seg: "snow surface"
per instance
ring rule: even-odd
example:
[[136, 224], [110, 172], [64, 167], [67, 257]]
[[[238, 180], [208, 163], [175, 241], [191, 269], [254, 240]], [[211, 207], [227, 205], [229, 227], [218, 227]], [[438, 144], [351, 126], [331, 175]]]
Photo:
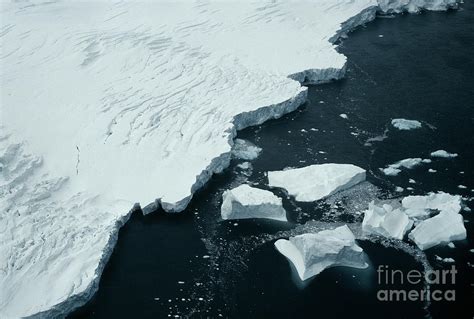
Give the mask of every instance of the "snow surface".
[[367, 209], [364, 214], [364, 218], [362, 224], [362, 229], [365, 234], [375, 234], [402, 240], [407, 231], [411, 229], [413, 222], [403, 210], [399, 209], [394, 209], [391, 205], [385, 204], [381, 206], [377, 206], [374, 202], [370, 202], [368, 210]]
[[214, 174], [228, 167], [235, 131], [291, 112], [304, 102], [307, 90], [297, 82], [317, 83], [342, 78], [346, 59], [331, 42], [358, 25], [374, 19], [376, 10], [391, 12], [444, 9], [455, 4], [453, 0], [379, 0], [380, 5], [374, 0], [317, 0], [301, 2], [181, 2], [143, 1], [120, 2], [106, 1], [83, 2], [69, 1], [55, 2], [38, 0], [34, 2], [0, 2], [1, 45], [0, 154], [1, 158], [0, 195], [0, 318], [11, 318], [35, 315], [39, 317], [62, 316], [86, 302], [96, 290], [101, 272], [114, 246], [118, 230], [128, 218], [135, 203], [140, 203], [146, 214], [160, 207], [169, 212], [183, 211], [195, 192]]
[[273, 219], [283, 221], [287, 221], [286, 212], [282, 205], [282, 200], [271, 192], [264, 190], [252, 187], [246, 184], [243, 184], [235, 188], [228, 190], [223, 193], [223, 202], [221, 208], [221, 215], [222, 219], [235, 219], [262, 218]]
[[309, 202], [319, 200], [342, 190], [347, 189], [365, 180], [366, 174], [365, 170], [357, 166], [350, 164], [317, 164], [301, 168], [291, 169], [280, 171], [269, 171], [268, 176], [269, 186], [284, 188], [290, 195], [295, 196], [296, 201]]
[[431, 157], [449, 158], [453, 158], [458, 156], [458, 154], [456, 153], [450, 153], [444, 150], [438, 150], [431, 153]]
[[410, 130], [414, 129], [421, 128], [421, 122], [420, 122], [416, 120], [410, 120], [404, 119], [398, 118], [400, 119], [393, 119], [391, 122], [392, 126], [400, 130]]
[[348, 227], [346, 225], [330, 230], [324, 230], [317, 233], [309, 233], [288, 238], [290, 240], [280, 239], [275, 242], [275, 248], [292, 263], [302, 281], [306, 280], [318, 274], [327, 268], [338, 266], [344, 266], [356, 268], [365, 268], [369, 266], [364, 259], [363, 249], [356, 244], [354, 235]]

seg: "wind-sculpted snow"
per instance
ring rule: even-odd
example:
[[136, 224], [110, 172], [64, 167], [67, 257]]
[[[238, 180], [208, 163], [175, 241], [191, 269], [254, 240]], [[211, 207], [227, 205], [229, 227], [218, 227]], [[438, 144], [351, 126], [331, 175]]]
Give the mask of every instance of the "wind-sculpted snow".
[[[235, 130], [262, 123], [294, 110], [305, 101], [306, 91], [297, 81], [318, 83], [342, 77], [346, 58], [335, 51], [334, 40], [341, 34], [374, 18], [378, 6], [375, 0], [316, 0], [295, 3], [291, 2], [258, 3], [236, 2], [198, 3], [126, 2], [99, 1], [89, 2], [2, 2], [0, 12], [1, 117], [0, 144], [1, 161], [0, 232], [1, 251], [0, 276], [0, 317], [5, 318], [35, 315], [42, 317], [61, 316], [82, 304], [94, 293], [103, 266], [112, 249], [118, 229], [127, 218], [134, 203], [140, 203], [146, 213], [160, 207], [169, 212], [183, 211], [196, 190], [206, 183], [213, 174], [228, 167]], [[410, 1], [439, 10], [446, 1]], [[398, 7], [393, 2], [382, 1], [392, 11]], [[404, 2], [399, 8], [407, 10]]]

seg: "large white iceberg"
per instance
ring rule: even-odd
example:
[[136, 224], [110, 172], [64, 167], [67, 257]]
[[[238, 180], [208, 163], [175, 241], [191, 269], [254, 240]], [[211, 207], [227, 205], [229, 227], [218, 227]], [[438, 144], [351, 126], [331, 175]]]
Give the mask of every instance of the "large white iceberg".
[[455, 1], [380, 1], [380, 8], [376, 0], [319, 0], [299, 2], [218, 2], [110, 1], [38, 1], [33, 2], [13, 1], [0, 3], [1, 47], [0, 151], [2, 155], [0, 185], [0, 317], [61, 316], [87, 301], [95, 291], [104, 265], [113, 247], [118, 229], [127, 219], [133, 204], [140, 203], [146, 214], [160, 207], [169, 212], [183, 211], [196, 191], [215, 173], [220, 172], [230, 163], [232, 142], [237, 130], [275, 118], [294, 110], [304, 102], [307, 90], [299, 82], [317, 83], [342, 78], [346, 60], [333, 43], [340, 35], [374, 18], [377, 10], [388, 11], [411, 10], [418, 7], [441, 9], [453, 5]]
[[424, 250], [443, 243], [447, 243], [458, 240], [462, 240], [466, 238], [466, 230], [463, 221], [463, 217], [461, 214], [450, 212], [442, 212], [431, 218], [425, 220], [419, 223], [408, 236], [420, 249]]
[[337, 192], [351, 187], [365, 180], [366, 176], [366, 171], [360, 167], [350, 164], [317, 164], [300, 168], [277, 171], [268, 171], [268, 177], [269, 185], [273, 187], [278, 187], [283, 188], [298, 201], [306, 202], [315, 201], [324, 198]]
[[403, 210], [396, 208], [395, 210], [390, 204], [385, 204], [381, 206], [377, 206], [374, 202], [371, 202], [368, 209], [365, 212], [362, 224], [362, 230], [367, 234], [374, 234], [400, 239], [402, 240], [407, 231], [411, 229], [413, 222]]
[[235, 219], [262, 218], [273, 219], [283, 221], [287, 221], [286, 212], [282, 205], [282, 200], [271, 192], [264, 190], [252, 187], [246, 184], [243, 184], [235, 188], [228, 190], [223, 193], [223, 202], [221, 208], [221, 215], [222, 219]]
[[363, 249], [359, 247], [355, 241], [355, 237], [347, 225], [345, 225], [332, 230], [326, 230], [315, 233], [308, 233], [289, 238], [289, 240], [284, 239], [280, 239], [275, 242], [276, 249], [290, 261], [296, 269], [301, 280], [306, 280], [318, 274], [328, 267], [343, 266], [358, 268], [365, 268], [369, 265], [365, 262]]
[[411, 120], [403, 119], [399, 118], [401, 119], [393, 119], [391, 122], [392, 126], [400, 130], [410, 130], [414, 129], [421, 128], [421, 122], [420, 122], [416, 120]]

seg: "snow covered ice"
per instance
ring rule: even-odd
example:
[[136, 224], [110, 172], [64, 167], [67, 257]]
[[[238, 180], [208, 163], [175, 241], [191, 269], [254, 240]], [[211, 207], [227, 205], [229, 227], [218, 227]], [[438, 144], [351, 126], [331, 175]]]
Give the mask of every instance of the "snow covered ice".
[[368, 210], [367, 209], [364, 214], [364, 218], [362, 224], [362, 230], [367, 234], [374, 234], [400, 239], [402, 240], [407, 231], [411, 229], [413, 222], [403, 210], [396, 208], [395, 210], [390, 204], [385, 204], [381, 206], [377, 206], [374, 202], [370, 202]]
[[282, 205], [282, 200], [271, 192], [264, 190], [252, 187], [246, 184], [243, 184], [235, 188], [228, 190], [223, 193], [223, 202], [221, 208], [221, 215], [222, 219], [235, 219], [262, 218], [273, 219], [283, 221], [287, 221], [286, 212]]
[[290, 261], [295, 268], [301, 280], [306, 280], [322, 272], [326, 268], [338, 266], [344, 266], [358, 268], [365, 268], [369, 265], [365, 262], [363, 249], [356, 244], [354, 235], [348, 227], [345, 225], [331, 230], [324, 230], [317, 233], [308, 233], [289, 238], [289, 240], [284, 239], [280, 239], [275, 242], [276, 249]]
[[301, 168], [291, 169], [280, 171], [269, 171], [268, 176], [269, 186], [283, 188], [298, 201], [307, 202], [319, 200], [331, 195], [337, 192], [351, 187], [365, 180], [366, 176], [366, 171], [360, 167], [350, 164], [316, 164]]
[[238, 130], [276, 118], [294, 110], [305, 101], [307, 89], [299, 82], [319, 83], [341, 78], [344, 74], [346, 59], [331, 41], [359, 25], [374, 19], [378, 9], [389, 12], [416, 11], [420, 8], [439, 10], [454, 5], [456, 1], [402, 1], [374, 0], [318, 0], [295, 3], [289, 2], [182, 2], [138, 1], [114, 3], [110, 1], [70, 1], [52, 2], [39, 0], [33, 5], [23, 2], [1, 2], [1, 102], [0, 152], [2, 167], [0, 179], [0, 290], [5, 297], [0, 299], [0, 318], [13, 318], [36, 315], [61, 317], [86, 302], [97, 289], [100, 276], [116, 241], [118, 229], [127, 221], [132, 207], [138, 202], [147, 214], [160, 207], [169, 213], [183, 211], [199, 188], [229, 165], [233, 140]]
[[391, 122], [392, 126], [400, 130], [411, 130], [419, 128], [421, 128], [421, 122], [415, 120], [411, 120], [403, 119], [399, 118], [401, 119], [393, 119]]

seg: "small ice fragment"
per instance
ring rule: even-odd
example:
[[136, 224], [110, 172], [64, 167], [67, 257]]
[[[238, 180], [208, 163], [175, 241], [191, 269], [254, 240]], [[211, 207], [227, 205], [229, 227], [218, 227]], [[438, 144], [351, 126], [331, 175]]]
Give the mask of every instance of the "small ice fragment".
[[344, 119], [348, 119], [348, 115], [343, 113], [339, 115], [340, 117]]
[[245, 160], [253, 160], [258, 157], [262, 149], [250, 142], [246, 140], [240, 139], [235, 139], [234, 144], [232, 148], [232, 155], [236, 158], [242, 159]]
[[421, 128], [421, 126], [422, 126], [420, 122], [415, 120], [410, 120], [404, 119], [398, 118], [400, 119], [393, 119], [391, 122], [392, 126], [400, 130], [409, 130]]
[[401, 171], [401, 168], [411, 169], [421, 164], [424, 160], [420, 158], [408, 158], [399, 161], [395, 163], [388, 165], [386, 168], [380, 169], [385, 175], [390, 176], [394, 176], [398, 175]]
[[439, 150], [431, 153], [431, 157], [448, 158], [453, 158], [458, 156], [458, 154], [456, 153], [448, 153], [447, 151], [443, 150]]

